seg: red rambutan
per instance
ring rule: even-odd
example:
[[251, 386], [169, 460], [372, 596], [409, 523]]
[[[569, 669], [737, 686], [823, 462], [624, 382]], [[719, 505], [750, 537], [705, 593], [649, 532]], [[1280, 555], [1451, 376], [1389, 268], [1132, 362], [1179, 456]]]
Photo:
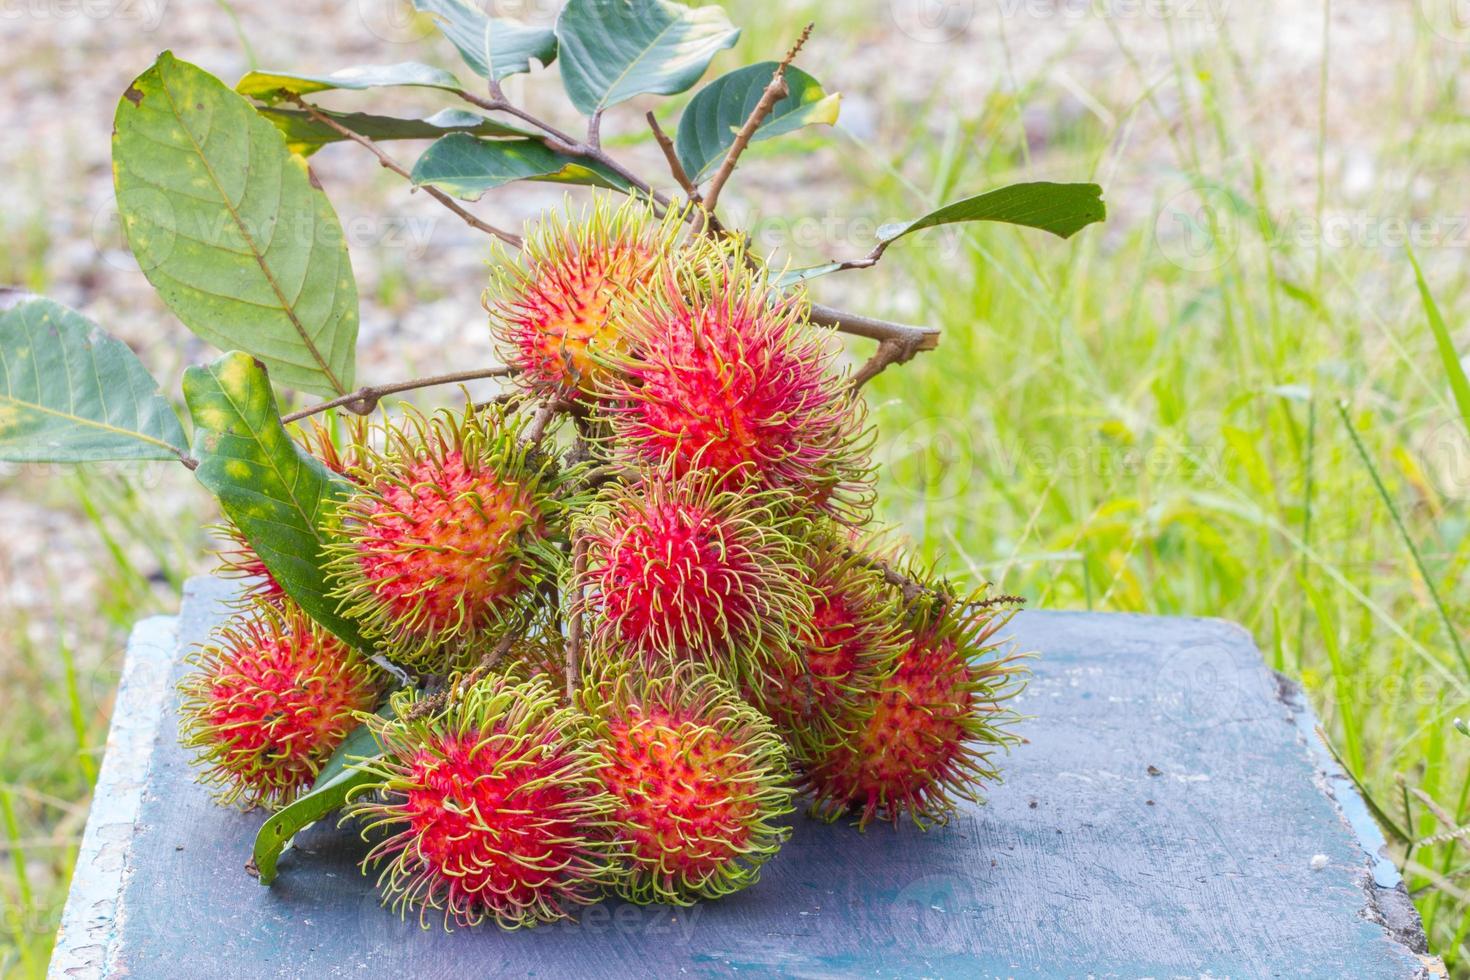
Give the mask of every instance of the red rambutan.
[[386, 448], [357, 473], [363, 488], [341, 505], [342, 540], [333, 545], [332, 571], [344, 613], [360, 621], [365, 635], [382, 642], [389, 657], [409, 665], [452, 665], [469, 647], [505, 629], [505, 615], [544, 578], [560, 556], [550, 541], [559, 528], [563, 503], [551, 493], [558, 480], [555, 463], [519, 440], [520, 423], [501, 413], [471, 411], [463, 416], [442, 412], [429, 419], [410, 412], [403, 423], [386, 428]]
[[1016, 742], [1008, 727], [1016, 718], [1003, 704], [1020, 690], [1024, 668], [1015, 654], [1002, 654], [994, 635], [1010, 617], [978, 596], [917, 613], [910, 641], [899, 655], [894, 672], [870, 695], [873, 709], [859, 732], [823, 753], [806, 767], [805, 784], [814, 797], [813, 814], [830, 820], [855, 811], [860, 827], [877, 818], [895, 823], [906, 813], [921, 828], [928, 822], [944, 823], [961, 799], [977, 800], [982, 784], [1000, 778], [992, 759], [996, 749]]
[[862, 401], [852, 397], [845, 378], [833, 371], [836, 348], [830, 335], [807, 322], [805, 302], [779, 293], [759, 274], [743, 266], [738, 255], [730, 259], [713, 256], [668, 267], [619, 314], [625, 324], [627, 353], [605, 378], [601, 412], [611, 426], [613, 453], [627, 463], [670, 467], [677, 474], [705, 467], [717, 471], [731, 486], [745, 481], [764, 488], [781, 488], [852, 521], [862, 522], [871, 507], [871, 491]]
[[220, 801], [276, 806], [286, 803], [311, 784], [323, 764], [358, 722], [356, 713], [374, 710], [381, 687], [375, 670], [364, 657], [311, 622], [301, 611], [260, 604], [224, 625], [190, 658], [194, 668], [181, 682], [181, 741], [197, 753], [196, 762], [204, 764], [204, 781], [221, 785]]
[[243, 606], [257, 601], [282, 606], [287, 600], [286, 593], [238, 527], [231, 522], [226, 521], [209, 528], [225, 540], [215, 553], [218, 564], [215, 571], [222, 577], [241, 580], [245, 586], [238, 600]]
[[446, 921], [472, 926], [489, 919], [508, 929], [566, 917], [574, 906], [591, 903], [617, 872], [611, 823], [615, 802], [598, 781], [599, 757], [586, 741], [586, 717], [559, 704], [555, 690], [545, 679], [515, 679], [493, 672], [437, 710], [415, 717], [412, 698], [395, 699], [397, 718], [373, 724], [386, 754], [360, 766], [377, 779], [349, 804], [349, 813], [362, 822], [364, 838], [375, 841], [363, 865], [382, 864], [378, 880], [385, 903], [401, 912], [415, 906], [425, 926], [431, 910], [442, 910]]
[[766, 491], [721, 489], [716, 475], [703, 471], [676, 477], [648, 474], [636, 482], [609, 485], [579, 520], [578, 531], [587, 548], [584, 599], [593, 623], [593, 646], [599, 650], [701, 659], [732, 680], [756, 677], [787, 656], [803, 624], [810, 621], [811, 598], [799, 579], [806, 554], [798, 530], [801, 520], [788, 494]]
[[617, 802], [614, 817], [628, 873], [619, 879], [619, 891], [632, 901], [688, 905], [701, 898], [716, 898], [755, 883], [762, 863], [777, 852], [790, 830], [776, 823], [793, 809], [786, 749], [767, 719], [737, 696], [732, 686], [687, 662], [650, 676], [640, 665], [624, 664], [606, 669], [598, 682], [583, 687], [581, 699], [593, 719], [595, 744], [603, 759], [601, 778]]
[[677, 248], [683, 224], [677, 212], [658, 220], [644, 202], [631, 200], [614, 210], [599, 196], [591, 212], [575, 224], [554, 213], [540, 222], [535, 232], [527, 236], [518, 263], [505, 263], [495, 285], [499, 300], [492, 305], [492, 328], [506, 363], [518, 369], [518, 383], [544, 396], [570, 397], [591, 392], [607, 370], [606, 358], [622, 351], [621, 327], [612, 309], [621, 295], [644, 284], [654, 273], [661, 259]]
[[813, 558], [802, 576], [813, 599], [812, 623], [791, 658], [778, 661], [759, 685], [748, 689], [752, 702], [768, 715], [802, 761], [814, 758], [862, 729], [875, 706], [871, 695], [894, 670], [897, 656], [909, 640], [896, 596], [861, 551], [848, 545], [839, 530], [825, 529], [814, 534]]

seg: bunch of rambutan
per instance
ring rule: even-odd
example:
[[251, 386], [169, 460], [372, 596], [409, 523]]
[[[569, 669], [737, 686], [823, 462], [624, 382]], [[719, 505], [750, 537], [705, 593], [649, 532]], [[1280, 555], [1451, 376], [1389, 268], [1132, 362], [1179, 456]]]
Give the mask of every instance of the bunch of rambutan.
[[363, 778], [347, 805], [365, 837], [386, 905], [468, 925], [490, 919], [507, 929], [557, 919], [609, 892], [635, 902], [692, 903], [748, 887], [789, 834], [798, 799], [820, 818], [936, 824], [998, 777], [995, 755], [1014, 741], [1007, 701], [1020, 688], [1023, 667], [998, 639], [1011, 607], [922, 572], [869, 528], [874, 492], [866, 414], [829, 331], [810, 322], [805, 299], [774, 284], [742, 248], [698, 233], [675, 211], [661, 217], [638, 202], [543, 221], [486, 297], [495, 339], [515, 385], [494, 403], [424, 416], [410, 409], [340, 449], [318, 429], [305, 447], [345, 479], [328, 527], [326, 588], [369, 649], [356, 649], [312, 624], [237, 535], [225, 567], [253, 582], [244, 610], [202, 650], [185, 685], [184, 732], [226, 799], [276, 807], [305, 792], [352, 728], [365, 723], [376, 751], [347, 760]]

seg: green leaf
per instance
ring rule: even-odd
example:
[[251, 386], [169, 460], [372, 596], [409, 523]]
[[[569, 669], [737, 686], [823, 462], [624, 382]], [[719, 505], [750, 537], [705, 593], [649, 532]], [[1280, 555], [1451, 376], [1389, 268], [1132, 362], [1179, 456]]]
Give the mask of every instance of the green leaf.
[[487, 140], [464, 134], [452, 134], [437, 141], [418, 159], [412, 172], [413, 183], [437, 186], [465, 200], [476, 200], [487, 190], [518, 180], [528, 179], [599, 186], [628, 192], [630, 186], [615, 173], [594, 162], [562, 155], [535, 139]]
[[[765, 62], [733, 71], [714, 80], [695, 95], [679, 120], [675, 141], [676, 154], [687, 175], [697, 184], [716, 169], [735, 140], [735, 136], [756, 106], [778, 67], [778, 62]], [[794, 67], [788, 67], [785, 77], [790, 94], [775, 103], [770, 113], [756, 129], [751, 141], [762, 140], [785, 134], [808, 125], [836, 123], [841, 95], [826, 93], [812, 76]]]
[[269, 885], [276, 879], [278, 860], [295, 834], [343, 806], [353, 791], [372, 783], [377, 777], [357, 769], [346, 768], [324, 783], [320, 782], [305, 794], [271, 816], [260, 828], [255, 839], [252, 858], [248, 869], [254, 873], [262, 885]]
[[199, 463], [195, 477], [216, 496], [224, 512], [239, 529], [288, 596], [320, 624], [347, 643], [362, 650], [372, 651], [353, 623], [337, 612], [337, 601], [326, 594], [324, 547], [331, 538], [327, 527], [330, 504], [350, 493], [350, 485], [295, 443], [281, 423], [266, 369], [247, 354], [232, 351], [210, 365], [190, 368], [184, 375], [183, 390], [196, 427], [192, 450]]
[[547, 66], [556, 58], [557, 39], [551, 29], [534, 27], [499, 18], [491, 18], [468, 0], [413, 0], [414, 9], [430, 14], [436, 21], [440, 29], [457, 48], [468, 65], [482, 77], [491, 77], [492, 68], [496, 80], [515, 74], [530, 71], [532, 60]]
[[1105, 219], [1105, 207], [1101, 199], [1101, 188], [1094, 184], [1065, 184], [1038, 182], [1012, 185], [947, 205], [913, 221], [883, 225], [876, 234], [883, 245], [917, 231], [945, 224], [975, 221], [994, 221], [1020, 225], [1047, 231], [1065, 239], [1087, 225]]
[[[334, 780], [355, 761], [381, 756], [382, 748], [370, 723], [364, 722], [352, 729], [324, 764], [313, 783], [313, 789], [320, 788]], [[374, 713], [379, 719], [390, 719], [395, 715], [391, 703], [385, 703]]]
[[250, 71], [236, 83], [235, 91], [242, 95], [273, 103], [285, 98], [290, 94], [304, 95], [336, 89], [361, 90], [383, 87], [424, 87], [455, 91], [462, 88], [455, 76], [445, 70], [419, 63], [405, 62], [394, 64], [349, 67], [326, 75], [313, 75], [283, 72]]
[[[424, 119], [391, 117], [364, 113], [330, 112], [318, 109], [321, 113], [347, 128], [377, 141], [412, 139], [436, 139], [452, 132], [465, 132], [481, 136], [506, 137], [523, 137], [531, 135], [527, 131], [464, 110], [446, 109]], [[257, 110], [281, 131], [292, 153], [309, 156], [326, 144], [347, 139], [335, 129], [315, 119], [307, 111], [260, 105]]]
[[1409, 258], [1414, 270], [1419, 291], [1435, 341], [1438, 354], [1464, 425], [1470, 434], [1470, 383], [1440, 310], [1428, 286], [1415, 256], [1410, 251]]
[[170, 459], [184, 456], [186, 440], [177, 416], [153, 379], [128, 346], [76, 312], [48, 299], [32, 298], [0, 313], [0, 450], [0, 460], [19, 462], [63, 462]]
[[342, 395], [353, 388], [358, 315], [357, 291], [340, 223], [325, 195], [315, 187], [304, 160], [288, 151], [282, 134], [243, 99], [207, 73], [166, 53], [123, 94], [114, 122], [113, 155], [118, 204], [128, 241], [146, 276], [173, 312], [196, 334], [222, 349], [245, 349], [269, 365], [277, 381], [296, 389]]
[[740, 32], [717, 5], [691, 8], [671, 0], [569, 0], [558, 16], [555, 29], [559, 45], [563, 84], [574, 106], [588, 116], [640, 94], [674, 94], [685, 91], [697, 82], [716, 53], [735, 44]]
[[793, 269], [784, 272], [774, 278], [773, 284], [776, 288], [785, 290], [809, 280], [821, 277], [848, 268], [841, 262], [829, 262], [818, 266]]

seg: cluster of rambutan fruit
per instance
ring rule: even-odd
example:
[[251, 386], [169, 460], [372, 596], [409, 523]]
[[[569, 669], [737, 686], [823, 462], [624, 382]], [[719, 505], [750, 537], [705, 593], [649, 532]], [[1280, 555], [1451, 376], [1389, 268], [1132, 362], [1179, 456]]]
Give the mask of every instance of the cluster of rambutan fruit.
[[[318, 431], [309, 448], [356, 485], [334, 517], [332, 580], [342, 613], [357, 622], [376, 650], [353, 650], [294, 607], [242, 541], [225, 564], [256, 579], [245, 609], [200, 650], [185, 686], [184, 737], [228, 800], [278, 807], [310, 788], [321, 767], [356, 725], [370, 724], [378, 750], [355, 764], [373, 779], [349, 801], [388, 903], [468, 924], [490, 919], [507, 928], [555, 919], [611, 890], [630, 900], [686, 904], [746, 887], [790, 832], [785, 820], [802, 796], [820, 818], [940, 820], [995, 775], [993, 753], [1011, 741], [1005, 700], [1017, 690], [1021, 667], [995, 638], [1009, 611], [980, 593], [959, 595], [870, 534], [871, 475], [863, 404], [839, 368], [831, 336], [807, 321], [803, 300], [780, 291], [745, 255], [631, 203], [614, 212], [601, 204], [579, 220], [548, 217], [488, 293], [495, 337], [517, 384], [500, 402], [426, 417], [411, 411], [339, 451]], [[404, 670], [418, 681], [389, 690]]]

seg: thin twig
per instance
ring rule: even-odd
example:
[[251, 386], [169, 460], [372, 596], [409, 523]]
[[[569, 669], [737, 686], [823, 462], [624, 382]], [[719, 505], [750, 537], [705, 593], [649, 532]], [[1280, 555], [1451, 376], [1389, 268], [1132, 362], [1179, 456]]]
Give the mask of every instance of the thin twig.
[[849, 313], [819, 304], [814, 303], [809, 306], [809, 319], [814, 323], [831, 327], [840, 332], [880, 341], [880, 350], [853, 376], [857, 387], [892, 363], [903, 363], [919, 352], [935, 349], [939, 345], [940, 333], [937, 328], [917, 327]]
[[357, 415], [367, 415], [374, 411], [382, 397], [406, 391], [447, 384], [462, 383], [475, 380], [507, 376], [514, 370], [506, 366], [497, 366], [493, 368], [445, 374], [396, 383], [361, 387], [355, 391], [331, 400], [282, 416], [282, 423], [291, 423], [333, 408], [343, 407]]
[[911, 359], [919, 349], [917, 338], [890, 338], [880, 341], [878, 349], [870, 357], [853, 375], [850, 381], [850, 391], [855, 392], [891, 364], [904, 363]]
[[[372, 152], [378, 159], [381, 166], [411, 181], [411, 174], [378, 146], [372, 139], [350, 129], [323, 113], [315, 106], [292, 94], [289, 99], [305, 110], [312, 118]], [[472, 227], [519, 249], [523, 243], [521, 237], [500, 229], [483, 221], [458, 204], [447, 194], [435, 187], [422, 185], [421, 189]]]
[[487, 99], [463, 90], [455, 90], [454, 94], [466, 101], [488, 112], [504, 112], [539, 129], [546, 135], [541, 141], [555, 152], [591, 160], [614, 172], [636, 190], [650, 199], [660, 208], [667, 209], [671, 202], [647, 183], [596, 145], [581, 141], [503, 98]]
[[573, 540], [573, 555], [568, 636], [565, 648], [565, 675], [567, 696], [569, 701], [573, 698], [580, 670], [580, 657], [583, 635], [583, 579], [586, 573], [587, 559], [586, 539], [577, 534]]
[[553, 398], [545, 403], [538, 411], [531, 422], [526, 434], [527, 441], [533, 446], [539, 446], [544, 439], [552, 419], [558, 412], [566, 408], [567, 403], [559, 398]]
[[457, 695], [471, 688], [481, 680], [488, 671], [492, 670], [509, 651], [520, 636], [520, 628], [516, 627], [507, 632], [488, 653], [483, 656], [477, 665], [469, 674], [465, 675], [455, 684], [417, 702], [409, 710], [406, 716], [410, 719], [416, 719], [436, 712], [445, 706], [452, 695]]
[[808, 24], [796, 42], [777, 66], [760, 99], [745, 121], [711, 181], [704, 202], [705, 211], [715, 212], [720, 194], [735, 168], [739, 158], [750, 142], [759, 126], [771, 112], [777, 102], [788, 94], [788, 87], [785, 80], [785, 72], [811, 34], [813, 24]]
[[894, 568], [891, 563], [884, 559], [869, 555], [850, 547], [845, 549], [845, 556], [880, 574], [888, 585], [900, 590], [906, 603], [912, 603], [921, 596], [928, 596], [946, 604], [954, 599], [953, 595], [946, 590], [923, 584]]
[[673, 141], [664, 131], [658, 122], [654, 112], [648, 111], [645, 117], [655, 139], [666, 159], [672, 176], [691, 201], [696, 202], [700, 199], [699, 191], [688, 175], [678, 157]]

